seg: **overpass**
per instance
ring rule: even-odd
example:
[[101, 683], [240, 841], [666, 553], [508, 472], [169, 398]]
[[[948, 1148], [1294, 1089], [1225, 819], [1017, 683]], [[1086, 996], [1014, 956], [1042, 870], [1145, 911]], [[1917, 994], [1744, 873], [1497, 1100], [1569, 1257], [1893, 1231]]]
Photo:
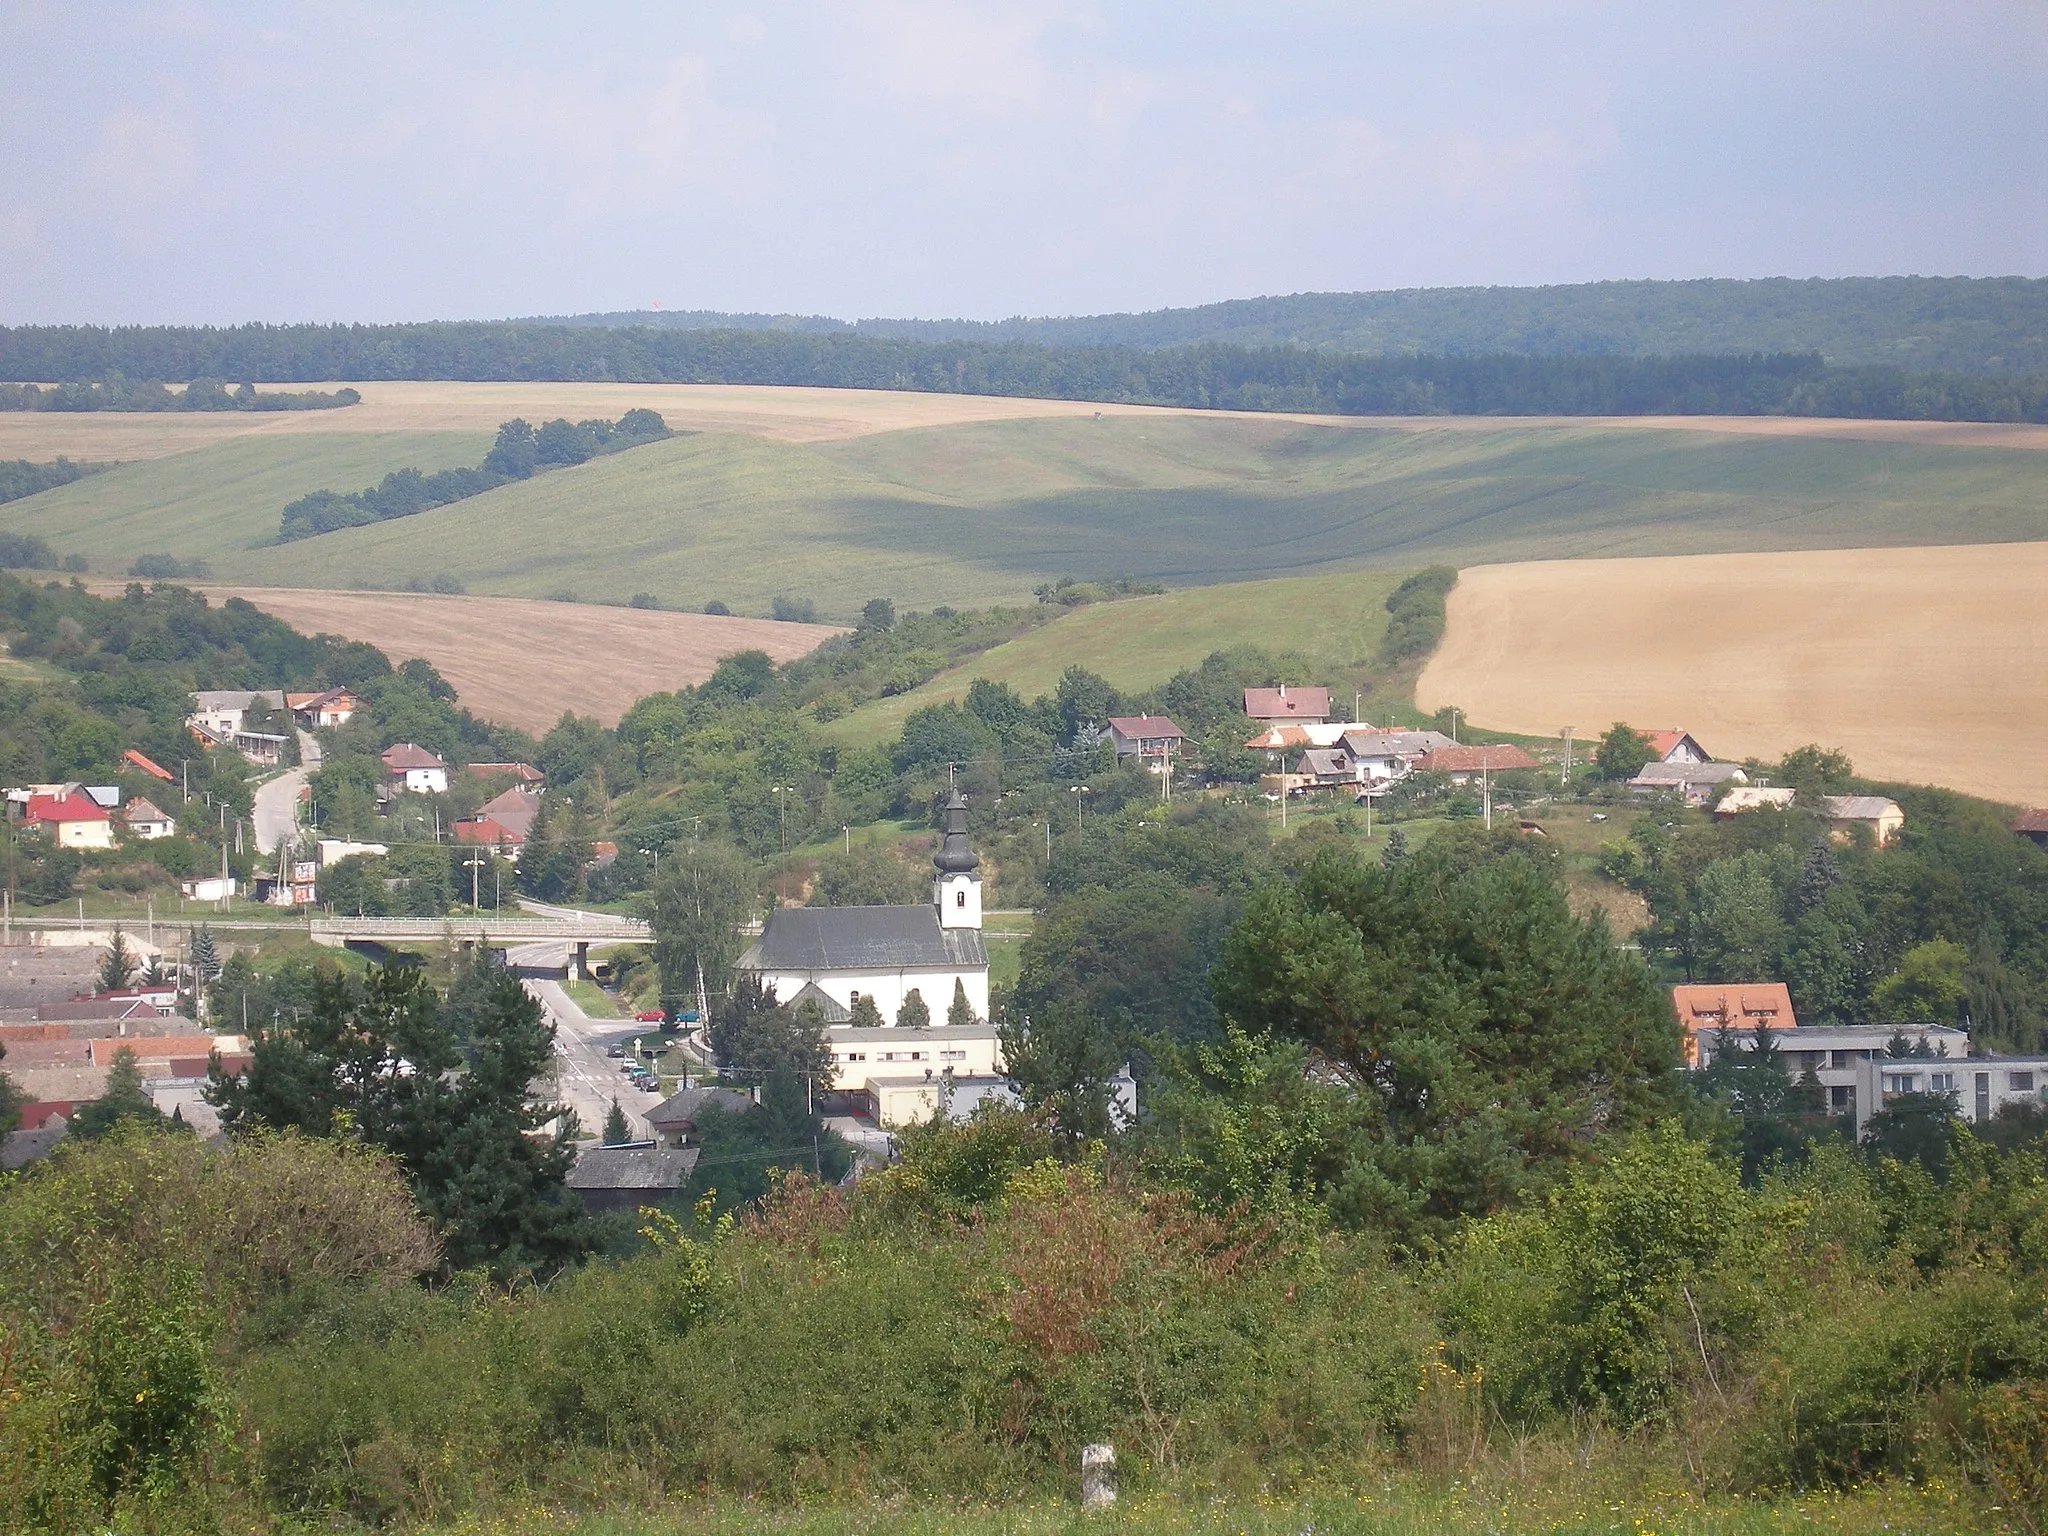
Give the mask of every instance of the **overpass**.
[[639, 919], [591, 913], [568, 916], [531, 916], [353, 917], [333, 916], [315, 910], [309, 914], [308, 932], [315, 943], [338, 947], [354, 942], [385, 943], [430, 943], [451, 940], [462, 945], [484, 942], [508, 948], [534, 944], [561, 944], [573, 950], [570, 975], [588, 975], [588, 951], [593, 944], [651, 942], [650, 926]]

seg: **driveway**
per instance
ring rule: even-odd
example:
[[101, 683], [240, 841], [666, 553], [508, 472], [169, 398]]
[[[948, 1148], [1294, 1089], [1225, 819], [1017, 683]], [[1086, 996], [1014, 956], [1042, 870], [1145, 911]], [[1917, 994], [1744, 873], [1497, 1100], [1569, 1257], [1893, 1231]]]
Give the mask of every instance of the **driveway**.
[[296, 832], [301, 791], [321, 762], [321, 751], [315, 736], [300, 730], [297, 734], [301, 755], [301, 766], [287, 770], [258, 786], [254, 798], [253, 821], [257, 852], [268, 855]]

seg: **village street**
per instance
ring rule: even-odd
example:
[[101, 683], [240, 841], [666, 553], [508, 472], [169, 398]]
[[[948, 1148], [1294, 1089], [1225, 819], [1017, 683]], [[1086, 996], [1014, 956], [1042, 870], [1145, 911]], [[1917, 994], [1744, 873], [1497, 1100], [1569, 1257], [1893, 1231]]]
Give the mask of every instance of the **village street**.
[[301, 729], [297, 734], [301, 757], [300, 766], [286, 770], [258, 786], [254, 796], [253, 825], [257, 851], [265, 855], [272, 852], [297, 829], [300, 792], [321, 764], [321, 751], [317, 738]]

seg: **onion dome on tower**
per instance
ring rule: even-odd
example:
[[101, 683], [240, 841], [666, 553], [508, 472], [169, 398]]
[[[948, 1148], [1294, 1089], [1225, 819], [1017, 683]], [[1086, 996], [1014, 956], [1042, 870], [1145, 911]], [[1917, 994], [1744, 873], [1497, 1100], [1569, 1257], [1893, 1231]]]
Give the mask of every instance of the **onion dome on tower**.
[[955, 789], [945, 808], [941, 842], [932, 860], [937, 872], [934, 887], [934, 900], [941, 928], [981, 928], [981, 880], [976, 872], [981, 861], [968, 841], [967, 810], [963, 796]]

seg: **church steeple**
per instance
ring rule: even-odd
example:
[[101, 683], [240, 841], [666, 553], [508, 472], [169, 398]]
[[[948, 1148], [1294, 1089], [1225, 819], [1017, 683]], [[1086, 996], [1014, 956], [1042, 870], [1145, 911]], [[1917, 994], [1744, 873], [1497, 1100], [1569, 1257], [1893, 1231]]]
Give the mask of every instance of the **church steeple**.
[[980, 860], [968, 841], [967, 812], [964, 799], [956, 788], [945, 807], [942, 837], [933, 861], [937, 874], [934, 885], [934, 902], [941, 927], [954, 929], [981, 928], [981, 880], [977, 873]]

